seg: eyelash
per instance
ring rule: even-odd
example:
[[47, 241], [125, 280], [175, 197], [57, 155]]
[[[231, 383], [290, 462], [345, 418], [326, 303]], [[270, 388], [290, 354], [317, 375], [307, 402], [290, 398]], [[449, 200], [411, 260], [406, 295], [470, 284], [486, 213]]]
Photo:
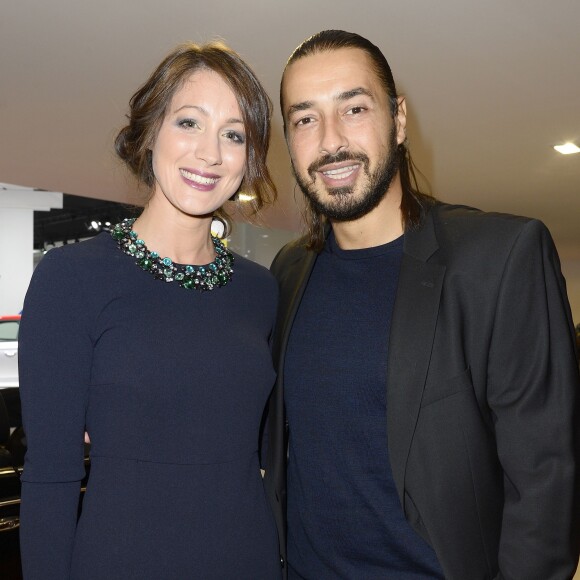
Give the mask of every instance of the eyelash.
[[305, 117], [298, 120], [293, 124], [296, 126], [305, 125], [310, 123], [312, 121], [312, 117]]
[[186, 129], [192, 129], [198, 126], [196, 121], [192, 119], [183, 119], [178, 122], [178, 126], [179, 126]]
[[231, 131], [226, 131], [225, 136], [233, 142], [240, 145], [245, 143], [245, 139], [243, 135], [235, 131], [229, 130]]

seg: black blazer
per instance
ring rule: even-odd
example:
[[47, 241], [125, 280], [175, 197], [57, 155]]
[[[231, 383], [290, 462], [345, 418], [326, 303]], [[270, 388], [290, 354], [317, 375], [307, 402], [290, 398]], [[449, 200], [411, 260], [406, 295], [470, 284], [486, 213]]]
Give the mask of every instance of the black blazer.
[[[392, 470], [402, 507], [409, 523], [434, 548], [447, 579], [464, 580], [516, 578], [546, 580], [572, 578], [578, 558], [579, 486], [577, 467], [580, 443], [578, 426], [580, 387], [571, 316], [558, 257], [549, 233], [540, 221], [515, 216], [485, 213], [469, 208], [436, 203], [427, 211], [420, 227], [405, 234], [404, 251], [391, 328], [387, 380], [387, 439]], [[274, 507], [282, 544], [285, 537], [285, 475], [287, 448], [283, 398], [284, 357], [291, 326], [316, 258], [299, 240], [283, 247], [271, 267], [280, 284], [280, 304], [273, 350], [279, 376], [269, 405], [269, 448], [266, 469], [266, 486]]]

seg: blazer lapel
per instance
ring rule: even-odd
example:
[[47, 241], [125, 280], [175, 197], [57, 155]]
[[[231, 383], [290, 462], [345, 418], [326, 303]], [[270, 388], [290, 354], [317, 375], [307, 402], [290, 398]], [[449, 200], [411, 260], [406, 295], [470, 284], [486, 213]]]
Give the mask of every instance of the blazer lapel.
[[283, 372], [284, 357], [292, 325], [297, 312], [309, 278], [316, 260], [317, 254], [311, 251], [304, 250], [297, 255], [292, 263], [285, 264], [283, 275], [286, 279], [284, 283], [280, 284], [281, 292], [279, 299], [279, 307], [278, 311], [280, 315], [276, 323], [273, 358], [278, 364], [277, 372], [280, 379]]
[[266, 488], [272, 499], [274, 506], [280, 506], [279, 510], [275, 511], [282, 550], [285, 544], [285, 528], [283, 512], [286, 504], [286, 467], [287, 447], [284, 410], [283, 374], [285, 353], [292, 324], [302, 298], [306, 284], [315, 263], [316, 255], [303, 249], [298, 241], [296, 246], [287, 250], [291, 255], [275, 259], [271, 269], [278, 281], [280, 289], [278, 316], [274, 331], [272, 356], [277, 372], [277, 379], [269, 403], [268, 431], [269, 435], [266, 474], [265, 480]]
[[389, 453], [393, 476], [404, 509], [404, 480], [407, 459], [419, 411], [433, 343], [445, 267], [435, 261], [427, 262], [438, 249], [432, 214], [437, 210], [432, 207], [419, 230], [406, 233], [404, 251], [390, 332], [387, 379], [387, 425]]

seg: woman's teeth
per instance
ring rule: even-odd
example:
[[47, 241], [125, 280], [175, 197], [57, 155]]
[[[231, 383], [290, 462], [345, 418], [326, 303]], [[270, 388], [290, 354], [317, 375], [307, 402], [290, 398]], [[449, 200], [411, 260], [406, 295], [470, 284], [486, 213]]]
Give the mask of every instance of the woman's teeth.
[[203, 177], [194, 173], [181, 169], [180, 171], [183, 176], [187, 179], [196, 183], [204, 185], [209, 185], [217, 183], [219, 178], [213, 178]]

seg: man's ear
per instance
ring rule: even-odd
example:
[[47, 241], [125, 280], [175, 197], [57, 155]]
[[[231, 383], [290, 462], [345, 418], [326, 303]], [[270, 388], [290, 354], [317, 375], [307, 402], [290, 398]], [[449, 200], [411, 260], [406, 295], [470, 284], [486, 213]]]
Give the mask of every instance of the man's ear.
[[406, 140], [406, 122], [407, 118], [406, 113], [406, 98], [403, 96], [398, 96], [397, 99], [397, 111], [395, 116], [396, 130], [397, 143], [398, 145], [402, 143]]

